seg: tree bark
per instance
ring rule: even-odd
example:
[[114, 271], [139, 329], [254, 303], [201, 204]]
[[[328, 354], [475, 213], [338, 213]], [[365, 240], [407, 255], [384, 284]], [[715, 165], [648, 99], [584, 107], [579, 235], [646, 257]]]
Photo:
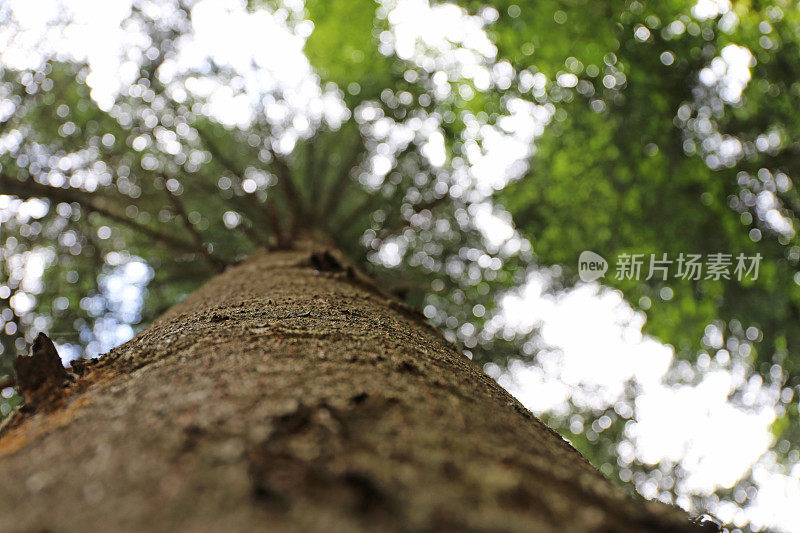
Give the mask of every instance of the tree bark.
[[562, 438], [548, 428], [415, 313], [336, 260], [320, 260], [308, 244], [291, 251], [260, 252], [217, 277], [175, 306], [144, 332], [87, 367], [83, 375], [64, 389], [54, 404], [17, 417], [0, 436], [0, 531], [271, 531], [454, 530], [606, 532], [694, 531], [685, 513], [666, 505], [634, 499], [608, 481]]

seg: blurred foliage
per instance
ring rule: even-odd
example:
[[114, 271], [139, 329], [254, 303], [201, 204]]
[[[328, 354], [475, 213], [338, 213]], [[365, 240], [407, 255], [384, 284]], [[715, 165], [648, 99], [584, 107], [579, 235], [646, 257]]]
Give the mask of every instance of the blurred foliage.
[[[200, 65], [167, 75], [192, 27], [192, 2], [166, 2], [168, 16], [137, 0], [124, 24], [145, 36], [125, 57], [137, 73], [108, 106], [94, 98], [89, 64], [56, 54], [46, 55], [35, 69], [0, 69], [0, 377], [39, 329], [46, 331], [73, 356], [96, 356], [131, 335], [212, 276], [257, 247], [281, 248], [308, 234], [324, 234], [389, 287], [402, 293], [478, 362], [502, 365], [536, 353], [536, 332], [502, 333], [495, 325], [498, 296], [524, 283], [530, 270], [553, 266], [552, 291], [576, 284], [578, 254], [590, 249], [613, 261], [619, 254], [731, 253], [762, 256], [758, 280], [616, 280], [612, 269], [602, 281], [647, 315], [646, 332], [675, 347], [676, 357], [695, 366], [677, 366], [671, 377], [676, 384], [701, 378], [700, 357], [724, 364], [722, 353], [747, 367], [746, 385], [763, 381], [779, 388], [774, 453], [788, 465], [797, 461], [798, 413], [793, 391], [800, 383], [798, 239], [795, 231], [800, 205], [793, 179], [799, 170], [800, 11], [788, 2], [734, 2], [732, 10], [702, 15], [692, 1], [456, 1], [491, 38], [492, 54], [466, 39], [452, 41], [452, 58], [416, 42], [413, 55], [395, 51], [389, 13], [394, 3], [368, 0], [308, 0], [302, 9], [273, 1], [248, 1], [251, 12], [268, 11], [305, 39], [304, 51], [322, 96], [341, 108], [340, 118], [294, 109], [298, 96], [279, 84], [252, 92], [250, 74], [209, 58]], [[655, 480], [657, 496], [674, 501], [682, 474], [678, 464], [647, 465], [620, 453], [638, 390], [633, 383], [615, 405], [596, 409], [572, 401], [568, 414], [549, 413], [544, 416], [610, 477], [639, 489]], [[507, 174], [513, 182], [490, 197], [473, 170], [488, 139], [516, 133], [503, 123], [521, 107], [534, 113], [546, 112], [548, 125]], [[215, 114], [210, 97], [188, 89], [201, 80], [248, 98], [253, 118], [238, 126]], [[495, 244], [476, 223], [480, 211], [502, 216], [507, 208], [520, 235]], [[719, 497], [744, 506], [754, 486], [748, 475], [735, 486], [693, 499], [697, 509], [710, 509]], [[746, 408], [752, 400], [743, 386], [730, 397]], [[0, 23], [15, 26], [14, 12], [0, 8]], [[441, 161], [431, 155], [432, 138], [441, 139]], [[4, 415], [19, 399], [14, 395], [1, 405]], [[750, 54], [749, 79], [740, 73]]]
[[[773, 429], [778, 454], [788, 465], [797, 460], [798, 430], [796, 391], [800, 381], [800, 294], [797, 187], [798, 163], [798, 55], [800, 11], [790, 2], [734, 2], [731, 12], [698, 16], [695, 2], [607, 2], [591, 4], [565, 1], [540, 3], [520, 10], [511, 2], [492, 2], [500, 17], [493, 28], [501, 57], [507, 57], [517, 69], [547, 74], [550, 84], [539, 94], [521, 96], [555, 103], [554, 119], [538, 142], [527, 175], [498, 194], [498, 199], [511, 211], [518, 228], [531, 239], [538, 264], [562, 266], [562, 284], [575, 284], [579, 254], [586, 249], [600, 254], [612, 264], [602, 283], [623, 291], [627, 300], [647, 315], [644, 331], [674, 346], [677, 357], [695, 362], [699, 354], [718, 354], [716, 360], [743, 359], [754, 374], [741, 388], [758, 379], [775, 385], [782, 392]], [[675, 261], [681, 253], [709, 254], [762, 255], [758, 279], [676, 280], [674, 263], [667, 279], [645, 279], [651, 254]], [[615, 279], [614, 262], [622, 254], [645, 254], [641, 280]], [[574, 436], [571, 440], [597, 463], [629, 467], [612, 454], [601, 453], [604, 447]], [[751, 54], [750, 79], [737, 80], [731, 53], [745, 49]], [[753, 398], [737, 389], [730, 399], [746, 408]], [[473, 10], [485, 9], [485, 3], [463, 3]], [[550, 420], [568, 434], [567, 421]], [[607, 435], [600, 441], [619, 442], [619, 436]], [[736, 487], [717, 496], [730, 498]], [[661, 487], [666, 498], [672, 487]], [[751, 486], [745, 478], [738, 488]]]
[[[797, 193], [791, 182], [795, 162], [780, 153], [797, 150], [791, 134], [783, 136], [781, 145], [764, 152], [756, 148], [758, 137], [776, 129], [796, 129], [795, 112], [752, 112], [767, 99], [774, 106], [776, 97], [763, 95], [752, 81], [739, 102], [729, 106], [699, 82], [700, 74], [731, 40], [756, 51], [760, 45], [721, 31], [716, 17], [699, 24], [695, 36], [688, 32], [672, 35], [669, 21], [688, 17], [689, 2], [680, 10], [664, 11], [665, 2], [624, 11], [605, 21], [615, 32], [618, 45], [606, 51], [614, 56], [605, 72], [624, 72], [624, 82], [609, 89], [603, 85], [603, 74], [583, 76], [574, 91], [552, 86], [560, 111], [537, 145], [528, 176], [499, 194], [521, 228], [531, 236], [539, 262], [562, 265], [573, 278], [581, 250], [593, 250], [612, 260], [621, 253], [663, 254], [674, 260], [681, 252], [706, 254], [718, 252], [764, 256], [757, 280], [652, 280], [648, 282], [615, 279], [611, 270], [603, 282], [623, 290], [628, 300], [647, 311], [647, 331], [675, 346], [679, 356], [692, 357], [702, 346], [705, 327], [719, 320], [740, 325], [725, 332], [735, 337], [743, 325], [756, 325], [764, 336], [753, 347], [757, 370], [767, 375], [775, 358], [794, 377], [798, 361], [786, 354], [797, 354], [800, 287], [793, 279], [799, 251], [794, 230], [783, 232], [771, 226], [757, 196], [774, 201], [774, 209], [789, 221], [796, 222]], [[785, 91], [777, 93], [786, 110], [798, 96], [789, 89], [795, 79], [788, 69], [782, 72]], [[717, 155], [723, 141], [742, 146], [742, 153], [723, 160]], [[786, 57], [773, 52], [758, 59], [752, 75], [759, 81], [772, 57]], [[635, 28], [650, 25], [646, 42], [635, 37]], [[741, 119], [746, 115], [759, 122], [770, 116], [775, 123], [749, 124]], [[765, 18], [765, 13], [746, 11], [747, 20]], [[675, 58], [669, 66], [662, 62], [664, 52]], [[578, 32], [571, 41], [594, 38]], [[667, 299], [660, 296], [667, 285], [671, 290]], [[783, 18], [779, 24], [796, 24]]]

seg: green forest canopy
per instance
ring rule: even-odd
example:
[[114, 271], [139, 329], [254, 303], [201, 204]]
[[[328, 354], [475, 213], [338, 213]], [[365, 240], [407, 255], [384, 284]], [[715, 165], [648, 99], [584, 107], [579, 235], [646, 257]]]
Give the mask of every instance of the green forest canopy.
[[[800, 249], [795, 229], [800, 203], [794, 181], [800, 162], [800, 30], [798, 6], [787, 1], [755, 2], [624, 1], [461, 2], [439, 5], [462, 18], [458, 31], [410, 42], [400, 33], [403, 6], [362, 0], [310, 0], [299, 3], [249, 2], [252, 13], [269, 13], [294, 33], [284, 50], [263, 50], [245, 64], [215, 50], [198, 59], [188, 53], [202, 18], [191, 2], [159, 7], [136, 0], [122, 27], [143, 37], [129, 44], [122, 61], [129, 78], [111, 98], [103, 97], [92, 62], [39, 45], [41, 62], [20, 66], [0, 58], [0, 230], [1, 374], [10, 372], [12, 358], [43, 328], [72, 354], [97, 355], [144, 325], [204, 281], [259, 246], [282, 247], [306, 231], [320, 231], [425, 312], [478, 362], [502, 365], [517, 359], [536, 361], [536, 331], [504, 336], [485, 326], [497, 310], [497, 297], [522, 285], [530, 271], [547, 271], [552, 292], [576, 285], [579, 253], [589, 249], [613, 262], [621, 254], [761, 254], [758, 279], [614, 279], [613, 270], [601, 280], [647, 316], [645, 332], [674, 347], [676, 357], [688, 363], [669, 375], [675, 384], [697, 382], [710, 365], [726, 366], [725, 357], [745, 364], [747, 374], [729, 400], [745, 409], [753, 406], [753, 386], [776, 390], [773, 455], [787, 471], [798, 463], [798, 430]], [[681, 466], [620, 459], [619, 448], [631, 410], [571, 405], [588, 422], [609, 418], [593, 433], [572, 431], [568, 417], [552, 415], [547, 419], [607, 473], [638, 487], [655, 476], [662, 499], [680, 497]], [[752, 475], [734, 485], [691, 500], [698, 510], [716, 510], [718, 498], [744, 507], [756, 492]], [[265, 55], [301, 53], [298, 70], [307, 77], [280, 85], [260, 62]], [[512, 219], [518, 235], [499, 243], [487, 238], [478, 219], [487, 213]], [[16, 46], [24, 39], [18, 15], [9, 4], [0, 7], [3, 42]], [[246, 108], [243, 117], [219, 116], [219, 93]], [[511, 160], [485, 160], [501, 144]], [[637, 391], [633, 383], [622, 400], [633, 406]], [[482, 180], [494, 164], [502, 179]], [[5, 414], [19, 399], [10, 395], [2, 406]]]

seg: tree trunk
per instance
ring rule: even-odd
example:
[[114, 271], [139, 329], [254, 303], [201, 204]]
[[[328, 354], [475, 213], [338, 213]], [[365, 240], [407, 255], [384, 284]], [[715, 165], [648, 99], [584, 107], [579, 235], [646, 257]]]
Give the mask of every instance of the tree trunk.
[[665, 505], [634, 500], [609, 482], [561, 437], [544, 425], [416, 314], [328, 254], [313, 254], [309, 244], [290, 251], [257, 254], [220, 275], [167, 312], [155, 324], [92, 365], [51, 404], [17, 417], [0, 437], [0, 531], [81, 531], [428, 530], [605, 531], [694, 531], [684, 512]]

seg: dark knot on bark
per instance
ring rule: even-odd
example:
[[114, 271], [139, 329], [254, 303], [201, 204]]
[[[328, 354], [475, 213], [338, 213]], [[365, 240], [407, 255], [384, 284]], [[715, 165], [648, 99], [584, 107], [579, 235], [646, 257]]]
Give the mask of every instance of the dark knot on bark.
[[312, 253], [309, 258], [309, 263], [312, 268], [319, 272], [340, 272], [344, 270], [344, 266], [330, 251], [326, 250], [324, 251]]

